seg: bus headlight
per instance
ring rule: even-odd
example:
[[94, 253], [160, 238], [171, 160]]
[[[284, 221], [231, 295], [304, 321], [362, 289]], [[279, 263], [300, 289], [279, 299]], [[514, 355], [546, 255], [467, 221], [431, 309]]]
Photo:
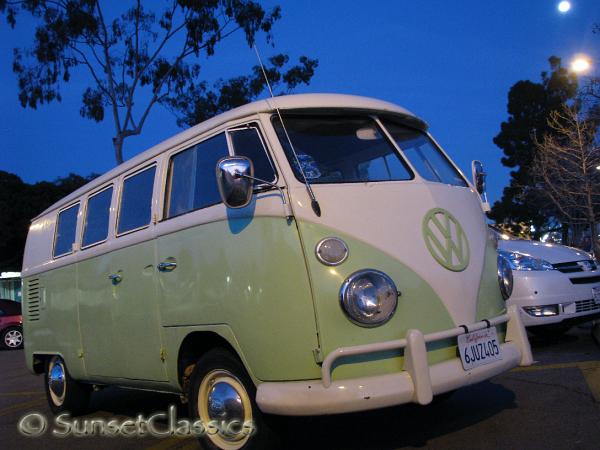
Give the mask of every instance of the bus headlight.
[[357, 325], [365, 327], [373, 327], [381, 325], [390, 320], [396, 310], [399, 293], [392, 279], [384, 273], [373, 269], [366, 269], [354, 273], [348, 277], [342, 285], [340, 292], [340, 299], [342, 308], [350, 320]]
[[511, 296], [513, 288], [513, 276], [512, 269], [508, 260], [502, 255], [498, 255], [497, 259], [498, 271], [498, 280], [503, 298], [506, 300]]

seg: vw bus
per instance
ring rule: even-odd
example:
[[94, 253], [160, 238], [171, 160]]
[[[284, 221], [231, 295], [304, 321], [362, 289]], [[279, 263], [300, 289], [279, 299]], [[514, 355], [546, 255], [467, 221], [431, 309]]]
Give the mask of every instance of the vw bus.
[[28, 235], [23, 267], [25, 352], [29, 370], [44, 375], [48, 400], [53, 412], [84, 412], [92, 388], [113, 385], [180, 394], [187, 399], [191, 416], [203, 422], [252, 423], [253, 433], [222, 431], [201, 436], [208, 448], [232, 449], [267, 446], [270, 415], [322, 415], [368, 410], [407, 403], [429, 404], [433, 397], [532, 362], [529, 344], [517, 310], [506, 307], [500, 291], [495, 238], [489, 234], [482, 211], [483, 174], [478, 167], [474, 187], [427, 132], [427, 124], [401, 107], [380, 100], [344, 95], [313, 94], [278, 97], [245, 105], [203, 122], [134, 157], [53, 205], [33, 220]]

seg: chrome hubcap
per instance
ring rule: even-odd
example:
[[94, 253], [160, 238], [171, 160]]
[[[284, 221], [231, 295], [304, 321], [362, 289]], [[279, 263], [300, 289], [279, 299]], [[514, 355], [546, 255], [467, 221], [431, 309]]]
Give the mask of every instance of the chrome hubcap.
[[222, 420], [229, 422], [236, 420], [242, 423], [244, 420], [245, 412], [241, 397], [238, 393], [231, 385], [226, 382], [219, 382], [214, 384], [208, 395], [208, 414], [211, 420]]
[[6, 333], [4, 340], [6, 346], [12, 348], [16, 348], [20, 346], [22, 344], [23, 340], [22, 333], [18, 330], [11, 330]]
[[63, 364], [59, 361], [54, 361], [51, 365], [48, 378], [48, 385], [51, 396], [53, 400], [56, 405], [61, 405], [64, 400], [65, 392], [65, 374]]
[[218, 433], [210, 433], [205, 436], [219, 449], [236, 450], [244, 446], [250, 437], [249, 430], [245, 429], [246, 424], [252, 423], [253, 418], [251, 401], [244, 386], [236, 376], [227, 370], [214, 370], [204, 377], [199, 388], [197, 402], [199, 417], [204, 424], [215, 423], [219, 429]]

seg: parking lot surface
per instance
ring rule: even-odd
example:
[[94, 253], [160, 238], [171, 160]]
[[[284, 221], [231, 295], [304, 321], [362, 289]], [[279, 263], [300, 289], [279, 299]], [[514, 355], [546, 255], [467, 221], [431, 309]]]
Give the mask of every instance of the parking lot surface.
[[[458, 390], [448, 399], [425, 407], [410, 405], [371, 412], [326, 417], [283, 419], [280, 426], [286, 448], [371, 449], [409, 449], [413, 448], [448, 449], [600, 449], [600, 349], [591, 338], [589, 325], [583, 325], [554, 341], [531, 339], [534, 356], [537, 362], [534, 366], [516, 369], [485, 382]], [[42, 447], [46, 449], [78, 448], [87, 449], [121, 448], [162, 450], [181, 448], [199, 448], [193, 438], [113, 437], [54, 437], [49, 431], [39, 438], [25, 437], [16, 430], [19, 420], [28, 413], [37, 412], [48, 418], [51, 430], [53, 418], [47, 405], [43, 389], [43, 377], [31, 375], [25, 368], [22, 351], [0, 351], [0, 441], [3, 448], [36, 449]], [[180, 405], [177, 396], [113, 388], [108, 388], [94, 393], [88, 418], [125, 419], [167, 410], [170, 404], [178, 405], [178, 417], [185, 417], [185, 407]]]

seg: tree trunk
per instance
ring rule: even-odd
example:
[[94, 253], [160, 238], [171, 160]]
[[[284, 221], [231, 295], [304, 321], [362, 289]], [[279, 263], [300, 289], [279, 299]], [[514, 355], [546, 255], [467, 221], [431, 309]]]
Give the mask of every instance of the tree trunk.
[[123, 162], [123, 139], [121, 136], [117, 136], [113, 138], [113, 143], [115, 154], [115, 158], [117, 165], [122, 164]]
[[561, 226], [562, 244], [565, 245], [571, 245], [571, 243], [569, 239], [569, 225], [562, 222]]

